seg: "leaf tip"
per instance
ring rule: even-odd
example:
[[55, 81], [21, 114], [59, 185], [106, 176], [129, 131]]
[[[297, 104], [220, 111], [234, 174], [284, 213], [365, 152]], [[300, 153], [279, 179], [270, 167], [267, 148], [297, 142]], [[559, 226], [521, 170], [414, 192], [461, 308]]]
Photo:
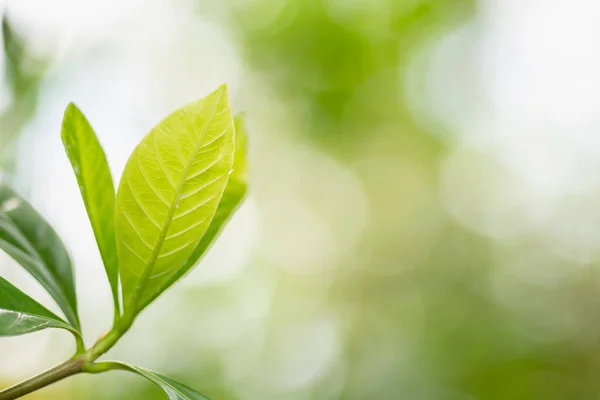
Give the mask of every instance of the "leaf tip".
[[7, 11], [4, 11], [1, 16], [1, 23], [3, 38], [5, 48], [8, 46], [9, 38], [11, 34], [11, 30]]
[[228, 97], [228, 87], [226, 83], [223, 83], [207, 97], [222, 99], [227, 99]]
[[215, 91], [215, 93], [223, 93], [227, 92], [228, 88], [226, 83], [222, 83]]
[[80, 112], [78, 108], [74, 102], [69, 102], [69, 103], [66, 108], [64, 114], [65, 116]]
[[67, 129], [69, 122], [77, 112], [78, 110], [76, 106], [72, 101], [67, 106], [63, 114], [63, 117], [61, 125], [61, 137], [65, 145], [70, 131], [71, 130]]

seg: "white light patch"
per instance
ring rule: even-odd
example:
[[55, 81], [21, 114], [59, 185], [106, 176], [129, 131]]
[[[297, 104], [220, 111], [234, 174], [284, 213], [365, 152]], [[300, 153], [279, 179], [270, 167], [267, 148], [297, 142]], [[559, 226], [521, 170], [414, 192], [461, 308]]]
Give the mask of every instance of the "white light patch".
[[19, 207], [20, 203], [21, 205], [21, 201], [20, 199], [16, 197], [12, 197], [3, 202], [1, 207], [3, 212], [7, 213], [12, 211]]

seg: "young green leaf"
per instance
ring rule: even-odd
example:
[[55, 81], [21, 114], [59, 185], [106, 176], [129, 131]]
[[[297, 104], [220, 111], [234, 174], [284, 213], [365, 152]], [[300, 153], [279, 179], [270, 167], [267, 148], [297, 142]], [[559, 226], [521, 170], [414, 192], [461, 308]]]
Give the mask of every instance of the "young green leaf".
[[[244, 199], [247, 189], [247, 133], [244, 121], [243, 115], [239, 114], [234, 118], [235, 132], [235, 149], [233, 167], [230, 177], [216, 212], [206, 232], [189, 257], [182, 268], [163, 286], [161, 292], [172, 285], [194, 267], [211, 246]], [[155, 298], [150, 298], [141, 308], [152, 302]]]
[[149, 380], [159, 386], [165, 393], [167, 395], [169, 400], [211, 400], [210, 398], [184, 385], [169, 378], [152, 371], [147, 370], [140, 367], [135, 366], [119, 362], [106, 362], [102, 364], [109, 365], [109, 369], [128, 371], [139, 375]]
[[140, 305], [146, 304], [165, 290], [165, 284], [178, 274], [206, 231], [214, 215], [228, 181], [233, 162], [234, 150], [234, 127], [226, 89], [224, 85], [203, 99], [189, 104], [171, 114], [155, 127], [138, 145], [128, 161], [123, 173], [117, 194], [115, 212], [115, 227], [125, 309], [126, 314], [133, 317], [141, 310]]
[[61, 136], [67, 154], [74, 171], [104, 265], [111, 288], [116, 311], [119, 311], [118, 263], [114, 227], [114, 211], [115, 193], [113, 181], [104, 152], [93, 129], [86, 118], [72, 102], [66, 109], [63, 120]]
[[0, 336], [15, 336], [33, 332], [48, 328], [60, 328], [68, 330], [78, 335], [76, 330], [44, 307], [4, 279], [0, 276]]
[[25, 268], [35, 279], [39, 281], [55, 300], [64, 313], [71, 325], [78, 330], [80, 329], [79, 319], [77, 313], [77, 303], [72, 265], [68, 254], [62, 242], [56, 233], [37, 211], [20, 196], [6, 185], [0, 183], [0, 248], [3, 250]]

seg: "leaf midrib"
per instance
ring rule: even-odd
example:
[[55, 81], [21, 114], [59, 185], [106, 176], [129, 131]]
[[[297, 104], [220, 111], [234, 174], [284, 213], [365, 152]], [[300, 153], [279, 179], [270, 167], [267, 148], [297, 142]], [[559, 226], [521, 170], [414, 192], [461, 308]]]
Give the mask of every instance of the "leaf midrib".
[[[12, 323], [4, 328], [5, 329], [8, 331], [10, 331], [15, 325], [21, 321], [22, 315], [24, 313], [17, 313], [20, 314]], [[41, 324], [36, 325], [32, 328], [35, 330], [39, 330], [44, 329], [43, 326], [48, 327], [48, 323], [47, 319]], [[38, 328], [43, 327], [40, 329], [38, 329]]]
[[15, 313], [20, 314], [24, 314], [37, 318], [53, 322], [60, 325], [64, 325], [68, 326], [68, 324], [57, 316], [53, 317], [50, 317], [31, 312], [27, 311], [11, 310], [0, 306], [0, 310], [3, 310], [7, 312]]
[[189, 170], [198, 152], [202, 147], [202, 141], [214, 119], [218, 107], [221, 101], [224, 92], [221, 90], [210, 117], [207, 121], [204, 131], [198, 141], [198, 144], [194, 150], [194, 152], [189, 159], [181, 178], [175, 193], [174, 199], [168, 211], [166, 219], [161, 230], [154, 249], [149, 260], [146, 268], [137, 286], [132, 298], [131, 303], [132, 311], [135, 313], [137, 309], [137, 305], [140, 295], [148, 281], [159, 255], [167, 233], [178, 205]]

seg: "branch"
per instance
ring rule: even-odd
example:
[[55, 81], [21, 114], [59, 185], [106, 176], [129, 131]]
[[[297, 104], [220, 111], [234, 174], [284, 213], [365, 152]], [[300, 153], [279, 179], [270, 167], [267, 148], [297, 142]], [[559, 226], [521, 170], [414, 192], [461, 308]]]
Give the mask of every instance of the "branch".
[[95, 345], [82, 354], [78, 352], [73, 358], [49, 370], [27, 380], [4, 390], [0, 391], [0, 400], [12, 400], [16, 399], [68, 377], [82, 372], [97, 373], [115, 369], [116, 363], [94, 363], [94, 361], [114, 346], [117, 342], [129, 329], [133, 322], [133, 318], [123, 319], [109, 332], [98, 340]]
[[81, 358], [74, 358], [63, 363], [49, 370], [27, 380], [4, 390], [0, 392], [0, 400], [13, 400], [23, 396], [59, 381], [70, 376], [72, 376], [82, 372], [85, 360]]

